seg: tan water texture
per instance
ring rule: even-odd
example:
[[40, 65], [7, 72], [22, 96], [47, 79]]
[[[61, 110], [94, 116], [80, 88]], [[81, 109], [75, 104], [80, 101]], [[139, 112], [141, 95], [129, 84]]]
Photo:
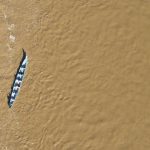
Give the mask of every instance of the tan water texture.
[[[0, 0], [0, 150], [150, 150], [150, 0]], [[7, 99], [7, 95], [10, 91], [16, 71], [22, 57], [22, 47], [26, 50], [29, 60], [24, 80], [19, 94], [12, 108], [8, 108]]]

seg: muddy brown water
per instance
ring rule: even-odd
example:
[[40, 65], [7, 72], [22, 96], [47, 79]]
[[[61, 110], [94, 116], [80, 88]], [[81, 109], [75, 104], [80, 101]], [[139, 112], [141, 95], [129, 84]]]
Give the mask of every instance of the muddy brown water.
[[[1, 0], [0, 3], [0, 150], [150, 150], [150, 45], [150, 2], [147, 0], [126, 0], [124, 1], [112, 0], [62, 0], [35, 0], [29, 1], [23, 0], [19, 1], [15, 0]], [[22, 55], [21, 47], [25, 49], [29, 58], [29, 62], [24, 80], [19, 94], [11, 110], [7, 104], [7, 97]]]

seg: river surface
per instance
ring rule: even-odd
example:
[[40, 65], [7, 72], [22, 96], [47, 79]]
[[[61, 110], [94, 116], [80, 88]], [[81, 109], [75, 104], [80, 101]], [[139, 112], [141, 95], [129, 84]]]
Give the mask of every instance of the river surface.
[[[150, 1], [144, 0], [78, 0], [0, 0], [0, 150], [150, 150], [150, 46]], [[8, 108], [7, 101], [7, 96], [10, 90], [16, 72], [22, 56], [22, 47], [26, 50], [29, 61], [21, 89], [12, 108]]]

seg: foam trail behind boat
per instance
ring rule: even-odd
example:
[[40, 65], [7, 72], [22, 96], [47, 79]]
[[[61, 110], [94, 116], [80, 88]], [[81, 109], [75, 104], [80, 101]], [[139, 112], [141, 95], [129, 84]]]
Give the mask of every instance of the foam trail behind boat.
[[28, 58], [25, 51], [24, 50], [23, 48], [23, 56], [19, 66], [17, 70], [17, 73], [16, 73], [14, 81], [11, 88], [11, 91], [8, 96], [8, 106], [11, 108], [14, 102], [15, 101], [20, 89], [25, 73], [26, 67], [27, 67], [28, 59]]

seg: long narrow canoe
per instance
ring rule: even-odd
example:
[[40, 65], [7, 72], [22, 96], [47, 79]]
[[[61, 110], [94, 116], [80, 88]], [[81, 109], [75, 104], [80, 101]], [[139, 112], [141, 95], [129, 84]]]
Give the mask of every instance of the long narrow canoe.
[[12, 85], [10, 93], [8, 95], [8, 104], [9, 108], [11, 108], [14, 102], [15, 101], [20, 89], [20, 88], [25, 74], [26, 66], [27, 68], [28, 58], [25, 51], [24, 50], [23, 48], [23, 56], [19, 66], [17, 70], [17, 72], [15, 76], [14, 81]]

